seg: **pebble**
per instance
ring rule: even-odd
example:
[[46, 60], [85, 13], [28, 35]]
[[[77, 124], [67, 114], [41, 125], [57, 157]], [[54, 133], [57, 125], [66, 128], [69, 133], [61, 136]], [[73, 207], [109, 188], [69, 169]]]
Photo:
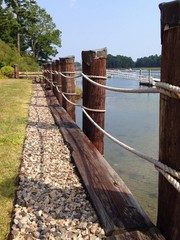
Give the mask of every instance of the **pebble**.
[[41, 239], [57, 240], [66, 239], [78, 240], [85, 239], [106, 239], [104, 231], [101, 227], [95, 212], [87, 197], [86, 192], [79, 178], [74, 165], [72, 162], [70, 152], [67, 146], [64, 142], [61, 134], [55, 123], [47, 104], [44, 92], [40, 84], [33, 84], [33, 94], [29, 110], [29, 117], [23, 149], [21, 166], [19, 174], [19, 183], [17, 191], [17, 196], [15, 200], [11, 231], [11, 239], [18, 240], [24, 239], [28, 240]]

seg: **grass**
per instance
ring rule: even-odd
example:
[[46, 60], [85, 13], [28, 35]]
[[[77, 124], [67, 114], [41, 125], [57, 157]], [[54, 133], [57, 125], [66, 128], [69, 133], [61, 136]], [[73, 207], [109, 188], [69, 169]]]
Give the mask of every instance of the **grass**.
[[25, 133], [25, 128], [27, 123], [28, 117], [28, 110], [30, 99], [32, 86], [31, 81], [27, 80], [11, 79], [0, 79], [0, 174], [0, 236], [0, 240], [6, 240], [9, 232], [13, 202], [16, 188], [16, 182], [20, 161], [22, 149]]

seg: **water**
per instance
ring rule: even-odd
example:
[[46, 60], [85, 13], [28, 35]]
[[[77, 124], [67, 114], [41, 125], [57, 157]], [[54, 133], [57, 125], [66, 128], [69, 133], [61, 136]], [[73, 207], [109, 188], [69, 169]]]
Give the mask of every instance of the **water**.
[[[159, 94], [137, 94], [117, 93], [109, 91], [106, 91], [106, 103], [105, 126], [105, 130], [123, 142], [140, 151], [154, 158], [158, 159], [159, 119]], [[156, 222], [157, 208], [157, 193], [158, 175], [153, 165], [121, 148], [113, 142], [105, 137], [105, 158], [125, 182], [145, 211], [154, 223]], [[110, 86], [128, 88], [139, 88], [139, 82], [136, 80], [132, 80], [113, 77], [114, 78], [108, 79], [106, 84]], [[82, 115], [81, 110], [78, 108], [76, 113], [77, 117], [77, 123], [81, 128]], [[81, 78], [77, 80], [77, 85], [80, 86], [81, 82]]]

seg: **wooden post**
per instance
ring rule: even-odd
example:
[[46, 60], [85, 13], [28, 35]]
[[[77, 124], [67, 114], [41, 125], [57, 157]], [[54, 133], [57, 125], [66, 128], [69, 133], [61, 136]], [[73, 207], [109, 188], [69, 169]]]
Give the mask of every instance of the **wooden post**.
[[[180, 87], [180, 13], [180, 1], [172, 1], [172, 2], [160, 4], [161, 16], [161, 30], [162, 46], [161, 69], [161, 81]], [[161, 95], [160, 98], [160, 145], [159, 160], [170, 167], [180, 172], [180, 101], [176, 99], [171, 98], [167, 96]], [[159, 187], [158, 210], [158, 214], [157, 225], [160, 230], [167, 240], [180, 240], [180, 194], [160, 173], [159, 178]]]
[[[106, 66], [107, 50], [105, 49], [100, 49], [102, 50], [90, 51], [83, 51], [82, 54], [82, 65], [83, 73], [89, 76], [94, 76], [89, 78], [93, 79], [96, 82], [105, 85], [106, 81], [104, 78], [98, 78], [98, 76], [106, 77]], [[87, 108], [103, 110], [105, 109], [105, 89], [97, 86], [89, 82], [84, 78], [83, 79], [83, 106], [87, 107]], [[84, 113], [83, 114], [83, 131], [92, 142], [102, 155], [104, 152], [104, 134], [93, 125], [90, 120], [86, 117]], [[88, 113], [91, 117], [100, 127], [104, 129], [104, 119], [105, 113], [103, 112], [87, 111]]]
[[47, 71], [48, 69], [48, 64], [46, 64], [43, 66], [45, 71], [44, 74], [44, 79], [45, 87], [46, 89], [50, 89], [50, 84], [47, 80], [47, 79], [49, 75]]
[[15, 79], [19, 78], [19, 73], [18, 64], [14, 64], [14, 78], [17, 78]]
[[46, 78], [45, 80], [46, 75], [46, 71], [45, 73], [46, 68], [46, 64], [44, 64], [42, 65], [43, 75], [43, 83], [47, 84], [46, 83]]
[[48, 65], [49, 75], [48, 73], [48, 78], [50, 82], [50, 89], [53, 90], [52, 79], [53, 81], [52, 77], [53, 79], [52, 72], [52, 65], [50, 62]]
[[56, 73], [55, 75], [56, 67], [56, 62], [52, 62], [52, 84], [53, 82], [52, 87], [53, 92], [56, 96], [56, 87], [53, 86], [53, 84], [56, 85]]
[[[62, 106], [62, 92], [61, 94], [62, 90], [62, 82], [61, 75], [59, 74], [57, 76], [57, 85], [60, 92], [57, 92], [57, 98], [58, 100], [60, 105]], [[60, 60], [56, 60], [56, 71], [59, 73], [61, 72], [61, 69]]]
[[[62, 77], [62, 91], [68, 100], [69, 100], [74, 103], [75, 103], [75, 79], [73, 78], [75, 74], [74, 60], [74, 56], [68, 56], [70, 57], [61, 58], [60, 62], [61, 66], [61, 72], [68, 77]], [[64, 98], [62, 100], [62, 105], [63, 107], [68, 113], [75, 122], [75, 106], [70, 103]], [[71, 78], [68, 78], [69, 77]]]

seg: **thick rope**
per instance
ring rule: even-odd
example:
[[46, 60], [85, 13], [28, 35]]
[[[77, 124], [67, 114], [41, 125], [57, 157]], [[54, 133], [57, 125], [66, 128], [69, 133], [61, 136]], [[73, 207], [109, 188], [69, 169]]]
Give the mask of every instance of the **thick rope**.
[[[98, 110], [90, 109], [81, 105], [76, 104], [69, 100], [65, 95], [66, 94], [62, 92], [62, 95], [65, 99], [67, 101], [71, 104], [75, 106], [81, 107], [83, 112], [88, 118], [101, 132], [120, 146], [132, 153], [142, 158], [155, 165], [156, 169], [161, 172], [170, 183], [180, 192], [180, 184], [172, 177], [173, 176], [177, 178], [180, 179], [180, 173], [155, 159], [144, 154], [138, 151], [122, 142], [117, 139], [108, 133], [97, 124], [89, 115], [86, 111], [86, 110], [99, 112], [103, 112], [106, 110]], [[56, 89], [60, 92], [58, 87], [56, 85]], [[168, 174], [171, 174], [172, 176], [171, 176]]]
[[[86, 75], [83, 73], [82, 72], [82, 76], [87, 80], [93, 84], [100, 87], [104, 88], [108, 90], [116, 92], [131, 93], [161, 93], [177, 99], [179, 99], [180, 97], [175, 91], [179, 91], [180, 88], [178, 87], [173, 88], [173, 92], [171, 91], [172, 87], [168, 88], [164, 89], [155, 88], [151, 88], [135, 89], [119, 88], [112, 87], [104, 85], [101, 84], [96, 82], [91, 79]], [[162, 88], [165, 86], [163, 85], [162, 85]]]
[[163, 171], [163, 170], [156, 167], [156, 168], [167, 180], [170, 184], [172, 184], [177, 191], [180, 192], [180, 183], [174, 178], [170, 175]]
[[81, 75], [72, 76], [64, 75], [63, 73], [59, 72], [60, 75], [65, 78], [72, 79], [81, 77]]
[[89, 116], [87, 112], [83, 109], [83, 111], [90, 121], [105, 135], [110, 139], [112, 140], [120, 146], [132, 153], [144, 159], [153, 164], [157, 167], [179, 179], [180, 179], [180, 172], [178, 172], [169, 167], [155, 159], [144, 154], [138, 151], [122, 142], [117, 139], [108, 133], [103, 129]]
[[[108, 78], [105, 76], [99, 76], [89, 75], [85, 75], [89, 78], [103, 79], [106, 80]], [[82, 74], [81, 72], [81, 76], [84, 76]]]
[[107, 110], [95, 109], [88, 108], [79, 104], [76, 104], [71, 101], [67, 98], [63, 92], [62, 91], [62, 95], [66, 101], [75, 106], [80, 107], [83, 109], [94, 112], [98, 112], [103, 113]]
[[63, 94], [72, 96], [76, 96], [78, 94], [74, 93], [63, 92]]
[[[76, 76], [68, 76], [63, 74], [63, 73], [55, 71], [57, 75], [58, 74], [59, 74], [66, 78], [78, 78], [82, 76], [87, 80], [93, 84], [100, 87], [104, 88], [108, 90], [116, 92], [131, 93], [160, 93], [176, 99], [180, 99], [180, 87], [174, 86], [170, 84], [161, 82], [157, 82], [153, 81], [152, 83], [155, 88], [149, 88], [137, 89], [119, 88], [112, 87], [104, 85], [103, 85], [92, 80], [90, 77], [93, 78], [106, 79], [106, 77], [102, 76], [88, 76], [83, 73], [80, 74]], [[48, 70], [46, 70], [44, 71], [50, 72], [52, 72]], [[65, 72], [68, 73], [73, 73], [71, 72]]]

